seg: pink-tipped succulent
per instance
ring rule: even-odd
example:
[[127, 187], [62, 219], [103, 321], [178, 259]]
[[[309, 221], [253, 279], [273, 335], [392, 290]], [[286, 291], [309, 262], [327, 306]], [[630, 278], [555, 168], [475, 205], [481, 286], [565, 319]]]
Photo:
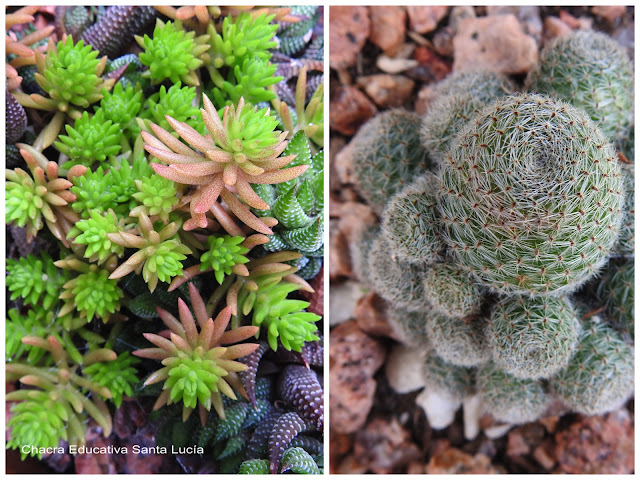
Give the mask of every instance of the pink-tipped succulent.
[[294, 159], [294, 155], [280, 157], [286, 146], [286, 132], [275, 131], [278, 122], [275, 116], [271, 116], [267, 108], [260, 110], [245, 104], [242, 98], [236, 107], [227, 105], [221, 118], [208, 97], [204, 95], [204, 108], [200, 111], [209, 135], [204, 136], [185, 123], [166, 116], [167, 121], [188, 146], [157, 125], [150, 125], [157, 138], [146, 132], [142, 132], [146, 151], [168, 165], [152, 164], [156, 173], [172, 181], [197, 187], [190, 197], [190, 211], [192, 218], [185, 223], [185, 230], [207, 227], [206, 212], [215, 210], [218, 198], [222, 199], [237, 218], [260, 233], [274, 234], [266, 223], [251, 213], [249, 207], [264, 210], [270, 208], [254, 191], [250, 184], [272, 184], [285, 182], [301, 175], [309, 167], [304, 165], [281, 169]]
[[236, 360], [249, 354], [258, 348], [258, 344], [248, 343], [239, 343], [258, 333], [258, 327], [248, 326], [236, 328], [225, 332], [231, 316], [231, 308], [227, 307], [220, 312], [214, 321], [207, 313], [205, 304], [195, 287], [190, 283], [189, 288], [192, 309], [195, 314], [195, 320], [188, 306], [182, 299], [178, 300], [179, 320], [163, 309], [157, 308], [159, 315], [170, 331], [159, 334], [145, 333], [145, 338], [158, 347], [138, 350], [133, 353], [137, 356], [161, 361], [164, 367], [154, 373], [146, 380], [145, 385], [164, 381], [163, 390], [155, 404], [154, 411], [165, 405], [183, 400], [183, 419], [185, 421], [198, 404], [201, 421], [204, 425], [212, 405], [221, 418], [225, 418], [222, 394], [236, 400], [234, 389], [246, 397], [243, 386], [237, 373], [249, 368]]

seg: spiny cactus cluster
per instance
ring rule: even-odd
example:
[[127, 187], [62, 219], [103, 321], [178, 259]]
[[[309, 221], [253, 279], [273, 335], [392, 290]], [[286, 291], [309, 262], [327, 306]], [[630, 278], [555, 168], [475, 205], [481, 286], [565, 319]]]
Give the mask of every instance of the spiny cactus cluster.
[[[7, 8], [7, 126], [6, 219], [11, 237], [7, 267], [7, 380], [11, 384], [8, 449], [30, 444], [38, 457], [42, 449], [84, 443], [90, 420], [98, 424], [107, 446], [123, 440], [115, 422], [128, 418], [130, 407], [171, 419], [175, 443], [197, 430], [192, 422], [217, 427], [216, 436], [201, 441], [214, 455], [199, 459], [202, 469], [238, 473], [243, 460], [265, 460], [270, 473], [321, 471], [323, 400], [318, 352], [322, 319], [309, 300], [324, 260], [323, 90], [315, 84], [307, 96], [307, 74], [294, 63], [318, 42], [316, 11], [281, 7], [68, 6], [55, 8], [55, 25], [42, 29], [52, 12], [33, 18], [40, 7]], [[282, 374], [284, 387], [277, 397], [256, 392], [257, 365], [262, 355], [270, 356], [269, 384]], [[302, 86], [293, 99], [278, 98], [279, 68], [288, 68], [286, 82]], [[281, 52], [276, 31], [287, 26], [287, 41]], [[269, 428], [255, 435], [268, 414]], [[171, 456], [175, 469], [183, 464]]]
[[[528, 93], [511, 93], [516, 87], [510, 79], [485, 71], [454, 73], [435, 87], [438, 97], [420, 122], [410, 112], [390, 111], [375, 116], [352, 140], [355, 182], [363, 198], [381, 215], [381, 225], [358, 231], [351, 251], [356, 275], [390, 304], [388, 316], [393, 331], [426, 362], [423, 378], [427, 389], [416, 399], [428, 409], [446, 399], [454, 409], [473, 394], [498, 421], [514, 424], [532, 421], [543, 415], [552, 398], [559, 398], [571, 410], [589, 415], [609, 411], [623, 404], [633, 392], [633, 200], [632, 162], [617, 153], [614, 143], [623, 144], [618, 134], [628, 135], [633, 95], [630, 61], [612, 39], [598, 33], [581, 32], [563, 37], [547, 47], [527, 80]], [[451, 411], [446, 422], [437, 424], [440, 429], [454, 419]]]

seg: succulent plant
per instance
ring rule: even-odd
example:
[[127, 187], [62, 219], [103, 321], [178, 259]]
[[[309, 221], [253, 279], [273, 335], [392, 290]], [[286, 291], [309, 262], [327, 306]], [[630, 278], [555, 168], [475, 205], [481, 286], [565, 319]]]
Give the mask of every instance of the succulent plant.
[[635, 208], [634, 203], [635, 199], [634, 188], [634, 169], [633, 164], [622, 164], [622, 173], [625, 196], [625, 201], [623, 209], [623, 218], [620, 233], [616, 244], [612, 252], [612, 256], [619, 255], [630, 257], [634, 254], [635, 240]]
[[618, 259], [612, 258], [602, 272], [598, 282], [596, 294], [597, 299], [606, 305], [607, 313], [611, 319], [614, 326], [622, 330], [624, 334], [629, 336], [634, 340], [634, 271], [635, 271], [633, 259]]
[[423, 371], [423, 377], [425, 384], [425, 390], [437, 392], [447, 398], [453, 403], [459, 404], [464, 397], [472, 392], [473, 388], [473, 377], [472, 370], [467, 368], [453, 365], [448, 363], [439, 356], [429, 351], [424, 358]]
[[412, 312], [399, 308], [388, 308], [386, 312], [386, 319], [394, 334], [394, 338], [398, 338], [404, 345], [410, 346], [418, 350], [423, 350], [429, 347], [430, 341], [427, 329], [427, 320], [431, 312], [426, 309], [419, 311]]
[[197, 37], [193, 31], [188, 32], [183, 29], [180, 21], [164, 23], [161, 19], [157, 19], [152, 38], [145, 34], [144, 37], [135, 36], [136, 41], [145, 50], [139, 57], [141, 62], [149, 67], [149, 76], [154, 83], [159, 83], [168, 78], [174, 84], [181, 81], [188, 85], [199, 85], [200, 83], [195, 71], [204, 64], [202, 56], [211, 47], [207, 43], [210, 35], [201, 35]]
[[149, 218], [145, 213], [140, 213], [138, 217], [138, 236], [129, 231], [120, 230], [114, 233], [107, 233], [107, 237], [111, 242], [126, 248], [135, 248], [139, 250], [110, 274], [109, 279], [118, 279], [134, 271], [141, 273], [151, 292], [154, 291], [159, 281], [168, 283], [172, 278], [181, 274], [183, 268], [182, 261], [186, 259], [186, 254], [190, 254], [191, 250], [176, 237], [179, 227], [175, 222], [168, 224], [158, 232]]
[[230, 275], [236, 265], [242, 265], [248, 262], [248, 258], [244, 256], [250, 249], [241, 245], [245, 238], [241, 236], [232, 237], [228, 235], [218, 236], [212, 235], [207, 238], [208, 250], [203, 253], [201, 257], [201, 270], [212, 269], [219, 284], [222, 284], [225, 275]]
[[247, 368], [236, 360], [254, 351], [259, 345], [246, 343], [228, 346], [249, 338], [257, 332], [257, 327], [241, 327], [225, 332], [231, 315], [231, 310], [228, 306], [218, 314], [215, 321], [206, 314], [205, 304], [194, 286], [190, 283], [189, 290], [192, 307], [196, 317], [196, 322], [183, 299], [179, 299], [178, 304], [180, 321], [164, 310], [158, 309], [161, 318], [171, 332], [169, 339], [155, 334], [146, 333], [144, 337], [158, 347], [133, 351], [134, 355], [162, 361], [164, 367], [147, 378], [145, 386], [164, 380], [163, 391], [155, 404], [154, 409], [183, 400], [183, 421], [198, 404], [202, 419], [206, 419], [206, 412], [213, 407], [221, 418], [225, 418], [222, 395], [236, 399], [232, 386], [238, 391], [242, 391], [242, 385], [234, 374]]
[[35, 76], [37, 82], [50, 98], [36, 94], [19, 96], [18, 101], [24, 106], [51, 111], [58, 111], [65, 112], [76, 118], [82, 115], [78, 108], [85, 108], [103, 98], [101, 91], [104, 88], [108, 90], [115, 84], [115, 80], [105, 80], [101, 77], [106, 64], [106, 56], [101, 60], [96, 59], [99, 53], [81, 40], [74, 44], [73, 36], [69, 35], [64, 42], [60, 40], [54, 48], [49, 50], [45, 56], [36, 50], [35, 54], [38, 71]]
[[111, 315], [120, 309], [120, 300], [123, 296], [123, 292], [117, 285], [117, 281], [109, 278], [109, 271], [94, 264], [86, 264], [73, 255], [69, 255], [63, 259], [55, 262], [56, 267], [78, 271], [79, 275], [64, 284], [63, 291], [59, 296], [65, 303], [58, 313], [61, 317], [76, 310], [86, 322], [90, 322], [94, 316], [102, 318], [104, 324], [108, 321]]
[[442, 172], [440, 214], [444, 228], [443, 236], [456, 262], [473, 274], [480, 283], [502, 293], [547, 294], [571, 291], [595, 274], [605, 261], [617, 238], [622, 218], [623, 190], [620, 168], [612, 147], [587, 116], [570, 105], [544, 96], [528, 94], [508, 97], [485, 108], [460, 134]]
[[527, 379], [549, 378], [568, 364], [574, 353], [580, 333], [580, 325], [574, 309], [567, 299], [562, 297], [540, 298], [530, 298], [513, 296], [496, 304], [491, 314], [487, 327], [487, 336], [491, 347], [494, 364], [499, 368], [516, 377]]
[[136, 367], [133, 366], [140, 361], [136, 357], [131, 357], [128, 351], [125, 351], [112, 361], [107, 363], [102, 362], [90, 365], [83, 369], [83, 374], [92, 381], [99, 385], [108, 388], [111, 393], [111, 400], [116, 407], [120, 407], [124, 396], [131, 396], [133, 393], [133, 385], [138, 382]]
[[317, 145], [321, 147], [324, 141], [324, 93], [323, 84], [321, 81], [314, 90], [308, 102], [306, 102], [306, 93], [309, 85], [307, 81], [307, 68], [305, 65], [299, 73], [296, 85], [295, 95], [293, 99], [295, 108], [292, 112], [286, 103], [279, 98], [272, 99], [272, 104], [281, 119], [284, 130], [288, 131], [291, 138], [299, 131], [304, 131], [305, 135]]
[[268, 51], [277, 46], [277, 42], [272, 40], [277, 29], [277, 25], [270, 23], [274, 16], [261, 15], [254, 19], [250, 13], [241, 13], [236, 17], [228, 16], [223, 19], [221, 33], [217, 32], [211, 23], [207, 31], [210, 37], [211, 51], [211, 63], [214, 68], [219, 69], [224, 66], [242, 65], [244, 58], [266, 60], [272, 55]]
[[434, 101], [422, 119], [421, 137], [424, 147], [440, 162], [444, 161], [455, 136], [462, 128], [480, 109], [498, 98], [513, 92], [515, 88], [513, 82], [502, 74], [486, 70], [466, 70], [452, 73], [434, 87]]
[[377, 212], [381, 212], [389, 197], [413, 181], [416, 176], [422, 174], [432, 166], [428, 151], [422, 146], [418, 132], [421, 119], [416, 113], [401, 110], [390, 110], [374, 117], [361, 128], [350, 143], [351, 153], [354, 159], [353, 171], [356, 185], [360, 193], [371, 207]]
[[423, 276], [423, 292], [424, 298], [433, 308], [436, 313], [453, 318], [461, 318], [479, 314], [483, 305], [483, 291], [466, 272], [447, 263], [434, 263], [427, 268]]
[[101, 110], [105, 120], [112, 122], [113, 125], [118, 124], [122, 130], [129, 129], [135, 129], [134, 120], [141, 108], [143, 103], [143, 93], [141, 88], [135, 88], [131, 85], [123, 86], [123, 82], [116, 83], [111, 92], [103, 91], [103, 98], [100, 102], [100, 107], [95, 111]]
[[551, 381], [551, 385], [556, 394], [573, 410], [586, 415], [599, 414], [613, 410], [622, 405], [634, 391], [634, 357], [633, 350], [614, 329], [604, 323], [597, 317], [592, 317], [585, 320], [576, 351], [566, 368], [555, 375]]
[[599, 32], [579, 30], [557, 38], [547, 44], [542, 51], [537, 66], [528, 73], [525, 86], [530, 90], [549, 95], [567, 102], [584, 110], [601, 130], [603, 134], [613, 141], [625, 135], [630, 127], [632, 119], [634, 83], [633, 78], [633, 66], [624, 48], [608, 35]]
[[246, 203], [253, 208], [264, 209], [269, 207], [252, 189], [250, 183], [281, 183], [301, 175], [308, 167], [304, 165], [279, 170], [293, 160], [293, 156], [279, 157], [286, 146], [284, 139], [285, 134], [274, 131], [278, 121], [269, 115], [267, 109], [258, 110], [247, 105], [241, 99], [237, 107], [226, 106], [222, 119], [205, 94], [202, 117], [212, 138], [206, 138], [184, 123], [166, 117], [173, 129], [192, 147], [204, 153], [200, 154], [178, 141], [169, 132], [154, 124], [150, 125], [158, 139], [143, 131], [142, 135], [146, 143], [145, 148], [150, 154], [170, 165], [152, 164], [156, 173], [175, 182], [199, 186], [191, 198], [190, 206], [192, 218], [185, 223], [185, 229], [206, 226], [205, 213], [213, 207], [219, 197], [226, 202], [230, 209], [240, 220], [261, 233], [272, 234], [272, 230], [233, 195], [229, 188], [234, 187]]
[[253, 324], [257, 326], [264, 325], [267, 331], [269, 346], [275, 351], [280, 343], [287, 350], [300, 351], [305, 342], [314, 341], [320, 338], [313, 333], [318, 330], [315, 324], [321, 317], [313, 313], [301, 311], [309, 306], [309, 302], [287, 299], [288, 294], [299, 289], [300, 285], [283, 282], [258, 290], [255, 300], [253, 318]]
[[167, 89], [164, 85], [161, 85], [159, 91], [148, 98], [145, 102], [145, 107], [144, 112], [151, 120], [164, 129], [171, 128], [165, 117], [167, 115], [179, 122], [185, 122], [194, 129], [200, 131], [202, 122], [198, 115], [199, 110], [194, 104], [196, 97], [195, 87], [182, 86], [181, 82], [177, 82]]
[[[8, 377], [18, 378], [22, 384], [38, 387], [34, 389], [21, 389], [6, 394], [6, 401], [16, 401], [11, 410], [12, 414], [7, 426], [11, 429], [11, 438], [7, 444], [9, 448], [19, 449], [24, 445], [49, 448], [57, 447], [61, 439], [80, 445], [85, 443], [85, 424], [87, 415], [93, 418], [102, 429], [106, 438], [112, 430], [111, 416], [102, 398], [111, 398], [109, 389], [96, 383], [81, 375], [81, 369], [97, 362], [107, 362], [116, 359], [116, 354], [112, 350], [104, 349], [95, 350], [81, 357], [79, 364], [70, 363], [67, 355], [56, 337], [50, 336], [47, 340], [35, 337], [27, 337], [23, 340], [51, 353], [56, 364], [51, 367], [39, 367], [21, 363], [11, 363], [6, 366]], [[21, 449], [23, 459], [28, 454], [42, 456], [38, 449], [31, 448], [28, 453]]]
[[541, 380], [520, 379], [511, 375], [497, 367], [490, 361], [477, 371], [475, 378], [477, 389], [482, 398], [483, 406], [495, 419], [512, 424], [518, 424], [530, 422], [539, 418], [548, 407], [551, 397]]
[[25, 110], [18, 102], [13, 95], [6, 90], [6, 111], [5, 115], [6, 137], [6, 144], [12, 144], [18, 141], [22, 137], [27, 126], [27, 118]]
[[68, 279], [66, 272], [58, 270], [48, 253], [44, 252], [38, 256], [30, 255], [16, 260], [8, 258], [6, 262], [7, 275], [5, 284], [11, 293], [11, 301], [22, 297], [24, 305], [40, 305], [46, 310], [50, 309], [57, 302], [60, 288]]
[[[58, 163], [44, 161], [44, 169], [37, 161], [32, 148], [23, 144], [17, 145], [31, 172], [31, 175], [20, 168], [5, 171], [7, 180], [5, 195], [6, 221], [20, 227], [26, 227], [27, 242], [32, 241], [45, 222], [53, 234], [67, 246], [66, 233], [77, 218], [73, 211], [67, 207], [69, 203], [75, 200], [75, 195], [68, 189], [73, 185], [71, 181], [59, 177]], [[79, 173], [83, 170], [76, 169], [74, 173]]]
[[[253, 185], [254, 189], [270, 208], [270, 210], [253, 210], [258, 217], [272, 215], [278, 222], [270, 239], [262, 248], [270, 252], [286, 250], [298, 251], [307, 257], [322, 257], [324, 249], [324, 198], [323, 151], [311, 156], [309, 143], [303, 132], [298, 132], [292, 139], [283, 153], [285, 155], [295, 155], [292, 166], [309, 166], [308, 170], [298, 177], [276, 185]], [[312, 278], [319, 270], [321, 261], [316, 266], [304, 275], [303, 278]], [[303, 257], [297, 263], [301, 268], [308, 264], [309, 259]]]
[[484, 329], [484, 318], [468, 320], [456, 318], [432, 312], [428, 316], [426, 322], [426, 332], [434, 352], [446, 362], [453, 365], [464, 367], [471, 367], [486, 363], [491, 358], [491, 353]]
[[382, 227], [394, 253], [399, 260], [417, 264], [425, 264], [433, 262], [442, 256], [444, 245], [440, 237], [440, 226], [436, 208], [437, 202], [436, 196], [439, 186], [439, 182], [436, 176], [430, 172], [420, 177], [397, 193], [390, 199], [384, 210], [382, 217]]
[[115, 5], [107, 8], [94, 24], [82, 32], [81, 37], [86, 43], [102, 54], [114, 58], [130, 42], [133, 35], [140, 33], [152, 24], [157, 14], [152, 6], [131, 6]]
[[240, 64], [236, 64], [230, 72], [228, 76], [227, 80], [218, 80], [219, 87], [214, 88], [212, 92], [213, 97], [217, 104], [237, 104], [240, 98], [244, 98], [247, 103], [254, 104], [271, 100], [276, 96], [268, 87], [282, 80], [282, 77], [274, 76], [276, 69], [276, 65], [269, 64], [266, 60], [251, 58], [245, 58]]
[[104, 161], [110, 156], [118, 154], [121, 148], [120, 144], [122, 133], [119, 123], [114, 124], [109, 120], [105, 120], [103, 110], [99, 109], [91, 118], [86, 111], [76, 120], [74, 126], [66, 125], [65, 127], [68, 135], [59, 135], [60, 141], [54, 142], [57, 149], [72, 159], [71, 164], [83, 164], [89, 168], [95, 162]]
[[353, 240], [349, 248], [353, 272], [359, 281], [367, 285], [371, 285], [371, 278], [369, 266], [369, 256], [371, 249], [375, 243], [376, 239], [380, 236], [380, 229], [379, 225], [366, 225], [358, 228], [354, 234]]
[[[320, 367], [323, 359], [318, 312], [322, 301], [307, 282], [323, 266], [323, 153], [304, 137], [322, 129], [309, 124], [294, 143], [295, 131], [284, 131], [277, 112], [268, 108], [281, 81], [293, 85], [303, 67], [322, 73], [323, 59], [270, 58], [277, 50], [279, 25], [312, 24], [306, 8], [277, 7], [59, 6], [46, 11], [30, 6], [7, 10], [7, 182], [6, 203], [8, 230], [6, 353], [8, 394], [8, 449], [31, 445], [34, 457], [47, 448], [91, 443], [91, 424], [113, 444], [111, 417], [146, 420], [158, 445], [186, 448], [199, 444], [211, 455], [189, 457], [190, 467], [172, 452], [169, 462], [204, 473], [235, 474], [247, 458], [260, 458], [273, 473], [321, 473], [323, 408]], [[322, 123], [322, 97], [311, 99], [321, 73], [299, 84], [313, 122]], [[46, 454], [41, 461], [57, 471], [71, 458]], [[301, 32], [290, 41], [318, 39], [315, 29], [310, 37]], [[274, 194], [261, 199], [262, 187]], [[322, 43], [315, 42], [314, 53], [322, 52]], [[200, 416], [188, 416], [197, 405]], [[281, 391], [275, 392], [279, 372]]]
[[430, 306], [424, 295], [424, 275], [429, 268], [395, 260], [385, 235], [381, 234], [372, 243], [368, 256], [368, 278], [378, 294], [393, 305], [411, 311], [419, 311]]
[[169, 222], [169, 215], [174, 209], [180, 200], [177, 197], [177, 190], [174, 183], [156, 174], [153, 174], [143, 180], [133, 180], [138, 191], [131, 196], [139, 203], [139, 206], [133, 208], [129, 214], [131, 216], [138, 216], [143, 213], [147, 216], [158, 216], [165, 224]]

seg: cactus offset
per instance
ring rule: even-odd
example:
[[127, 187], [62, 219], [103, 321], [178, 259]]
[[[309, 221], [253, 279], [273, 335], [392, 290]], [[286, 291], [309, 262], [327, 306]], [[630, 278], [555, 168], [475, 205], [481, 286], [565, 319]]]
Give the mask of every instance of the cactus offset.
[[584, 109], [605, 135], [613, 141], [625, 135], [630, 127], [633, 110], [633, 66], [623, 47], [610, 37], [602, 33], [589, 31], [577, 31], [568, 35], [558, 37], [542, 50], [538, 64], [529, 74], [526, 81], [526, 87], [530, 90], [550, 95], [568, 102], [577, 107]]
[[378, 115], [364, 125], [350, 143], [354, 160], [354, 176], [359, 192], [376, 212], [380, 213], [389, 197], [401, 189], [405, 185], [411, 183], [415, 177], [430, 168], [432, 164], [427, 151], [421, 144], [418, 131], [421, 118], [415, 113], [402, 110], [391, 110]]
[[529, 298], [514, 296], [496, 304], [487, 327], [487, 334], [496, 366], [517, 377], [527, 379], [548, 378], [567, 365], [574, 352], [580, 332], [580, 326], [574, 310], [565, 298]]

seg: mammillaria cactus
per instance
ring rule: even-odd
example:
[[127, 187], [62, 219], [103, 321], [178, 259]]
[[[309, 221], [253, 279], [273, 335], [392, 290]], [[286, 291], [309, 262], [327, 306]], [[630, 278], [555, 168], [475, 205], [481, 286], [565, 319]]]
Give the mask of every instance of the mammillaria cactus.
[[584, 109], [605, 135], [613, 141], [626, 135], [631, 123], [633, 104], [633, 66], [624, 48], [613, 39], [603, 33], [579, 30], [563, 36], [559, 36], [542, 50], [538, 64], [528, 75], [526, 85], [529, 90], [553, 96], [568, 102], [579, 108]]
[[454, 138], [464, 125], [482, 108], [496, 99], [513, 92], [514, 84], [504, 75], [490, 71], [464, 70], [460, 72], [454, 72], [436, 85], [434, 93], [435, 100], [422, 119], [421, 139], [424, 147], [428, 149], [431, 155], [440, 162], [444, 161]]
[[436, 263], [429, 266], [423, 276], [423, 292], [425, 300], [433, 307], [434, 312], [453, 318], [461, 318], [479, 314], [483, 304], [483, 291], [466, 272], [447, 263]]
[[487, 335], [490, 342], [494, 362], [497, 367], [519, 378], [531, 379], [548, 378], [567, 365], [574, 352], [580, 332], [580, 327], [575, 311], [567, 300], [561, 297], [541, 298], [530, 298], [514, 296], [497, 303], [493, 310], [487, 326]]
[[633, 340], [634, 336], [634, 260], [632, 259], [617, 259], [613, 258], [601, 273], [596, 294], [598, 300], [605, 304], [607, 313], [611, 319], [614, 326], [620, 329]]
[[482, 284], [502, 293], [558, 294], [573, 290], [598, 271], [615, 243], [619, 232], [624, 198], [620, 167], [613, 148], [585, 114], [568, 104], [539, 95], [524, 94], [505, 98], [484, 109], [460, 134], [443, 170], [440, 212], [444, 229], [443, 236], [457, 263], [474, 275]]
[[389, 197], [411, 182], [415, 176], [423, 173], [432, 165], [428, 152], [421, 144], [418, 131], [421, 120], [417, 113], [401, 110], [391, 110], [378, 115], [364, 125], [351, 142], [355, 183], [360, 193], [374, 210], [380, 213]]
[[392, 197], [384, 210], [382, 218], [382, 228], [396, 256], [400, 260], [418, 264], [430, 263], [438, 259], [444, 250], [444, 246], [440, 238], [440, 229], [436, 207], [437, 202], [436, 195], [439, 185], [439, 181], [436, 176], [431, 173], [427, 173], [414, 181]]
[[379, 294], [393, 305], [411, 311], [418, 311], [430, 305], [424, 296], [424, 284], [423, 280], [427, 267], [419, 266], [395, 260], [385, 235], [381, 233], [373, 242], [368, 255], [368, 270], [370, 281]]
[[447, 363], [458, 366], [469, 367], [485, 364], [491, 357], [491, 351], [483, 328], [484, 318], [479, 318], [468, 320], [447, 316], [433, 311], [427, 318], [426, 332], [435, 354]]
[[484, 407], [497, 419], [509, 423], [515, 424], [531, 422], [539, 418], [548, 406], [551, 398], [542, 382], [538, 380], [519, 379], [498, 368], [490, 361], [476, 372], [476, 387], [483, 400]]
[[552, 379], [551, 384], [554, 390], [566, 404], [576, 411], [588, 415], [603, 413], [614, 409], [623, 404], [634, 391], [634, 356], [632, 347], [625, 343], [619, 333], [596, 317], [591, 317], [584, 322], [578, 346], [575, 354], [566, 368], [561, 371]]

